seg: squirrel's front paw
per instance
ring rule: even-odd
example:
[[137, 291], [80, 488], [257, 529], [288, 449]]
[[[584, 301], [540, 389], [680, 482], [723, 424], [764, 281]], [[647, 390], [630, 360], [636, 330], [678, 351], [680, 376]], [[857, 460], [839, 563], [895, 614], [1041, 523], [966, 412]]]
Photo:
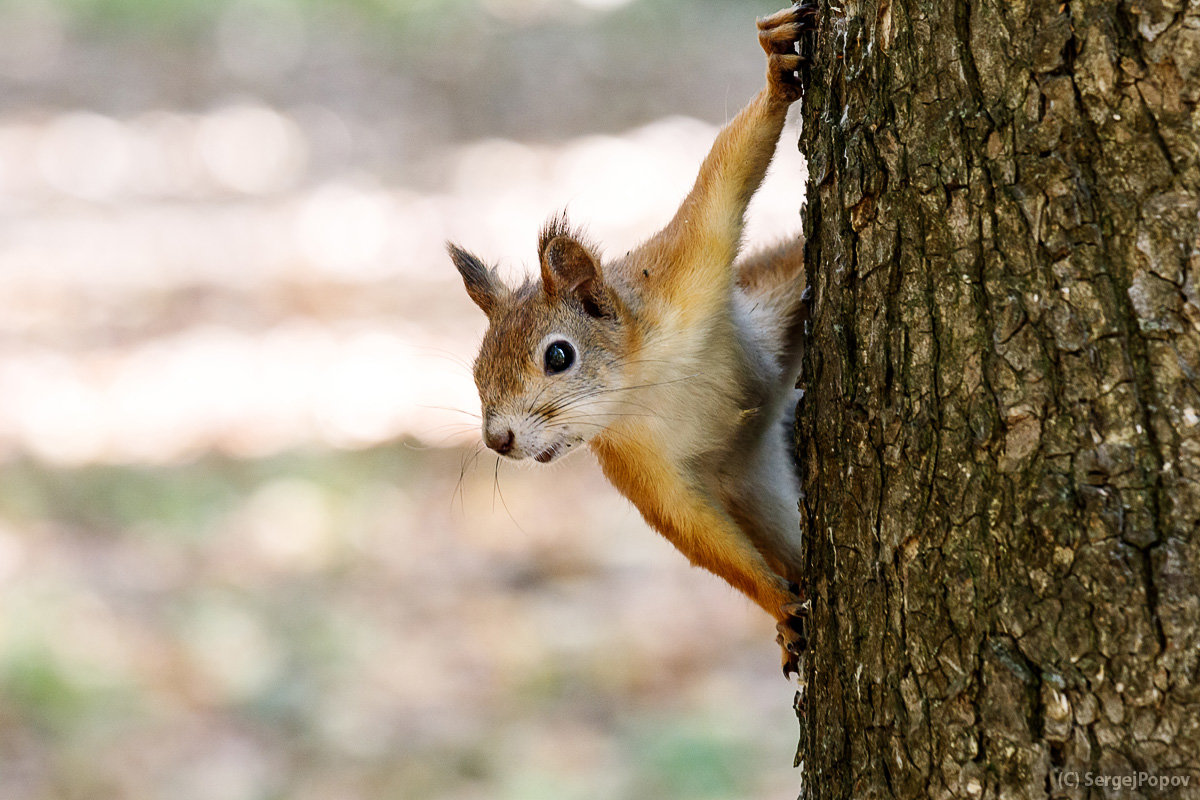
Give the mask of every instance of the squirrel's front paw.
[[807, 623], [810, 605], [806, 599], [782, 606], [782, 611], [788, 616], [777, 624], [777, 642], [782, 648], [782, 667], [785, 677], [800, 672], [800, 660], [807, 648], [808, 638], [808, 628]]
[[759, 42], [768, 55], [767, 82], [774, 95], [787, 102], [792, 102], [800, 98], [803, 93], [803, 87], [797, 71], [805, 60], [797, 51], [797, 45], [800, 35], [815, 26], [817, 7], [812, 2], [805, 2], [758, 20]]

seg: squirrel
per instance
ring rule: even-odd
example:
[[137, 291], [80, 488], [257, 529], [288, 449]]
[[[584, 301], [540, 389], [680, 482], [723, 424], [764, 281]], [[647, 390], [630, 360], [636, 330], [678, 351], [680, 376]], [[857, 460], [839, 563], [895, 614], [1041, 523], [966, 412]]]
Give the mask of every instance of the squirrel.
[[777, 620], [785, 675], [795, 671], [804, 646], [798, 479], [781, 426], [794, 412], [805, 315], [802, 237], [738, 261], [747, 205], [765, 176], [791, 104], [801, 97], [799, 35], [813, 27], [814, 7], [797, 5], [756, 21], [768, 64], [766, 86], [720, 131], [691, 191], [666, 227], [623, 257], [610, 261], [561, 214], [549, 219], [538, 235], [540, 279], [511, 288], [477, 257], [451, 242], [447, 248], [471, 298], [490, 320], [473, 370], [482, 405], [482, 434], [487, 446], [503, 456], [547, 463], [586, 443], [610, 482], [636, 506], [646, 521], [689, 559], [740, 590]]

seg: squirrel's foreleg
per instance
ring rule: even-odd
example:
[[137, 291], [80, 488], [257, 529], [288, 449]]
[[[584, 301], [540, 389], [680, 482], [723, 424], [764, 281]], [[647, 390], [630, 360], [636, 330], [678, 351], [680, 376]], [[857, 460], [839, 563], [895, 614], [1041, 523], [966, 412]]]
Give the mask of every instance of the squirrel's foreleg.
[[695, 285], [694, 280], [728, 279], [728, 269], [737, 255], [744, 227], [744, 216], [750, 200], [765, 176], [784, 125], [788, 108], [801, 95], [794, 72], [801, 66], [801, 56], [794, 51], [799, 34], [811, 25], [812, 7], [801, 6], [784, 10], [758, 21], [760, 42], [768, 54], [767, 85], [721, 130], [701, 167], [695, 184], [673, 219], [652, 243], [669, 252], [662, 252], [658, 262], [673, 264], [683, 273], [698, 271], [716, 274], [679, 275], [678, 285]]

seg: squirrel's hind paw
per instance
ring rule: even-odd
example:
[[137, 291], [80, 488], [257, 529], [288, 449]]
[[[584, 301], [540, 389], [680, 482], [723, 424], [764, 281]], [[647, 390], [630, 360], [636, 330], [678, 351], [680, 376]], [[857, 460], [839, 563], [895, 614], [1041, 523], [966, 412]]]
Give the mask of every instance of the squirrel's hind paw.
[[807, 622], [810, 606], [808, 600], [784, 605], [781, 610], [789, 616], [777, 623], [777, 635], [776, 640], [782, 650], [782, 669], [786, 678], [800, 672], [800, 662], [807, 648], [808, 640], [808, 629]]

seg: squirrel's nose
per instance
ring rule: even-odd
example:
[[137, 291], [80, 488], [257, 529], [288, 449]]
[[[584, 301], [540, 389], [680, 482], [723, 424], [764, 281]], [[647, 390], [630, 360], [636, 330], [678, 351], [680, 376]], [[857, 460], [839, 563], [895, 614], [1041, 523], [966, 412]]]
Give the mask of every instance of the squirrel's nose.
[[488, 447], [503, 455], [512, 451], [515, 443], [515, 436], [511, 429], [506, 428], [502, 431], [495, 430], [486, 432], [485, 440]]

